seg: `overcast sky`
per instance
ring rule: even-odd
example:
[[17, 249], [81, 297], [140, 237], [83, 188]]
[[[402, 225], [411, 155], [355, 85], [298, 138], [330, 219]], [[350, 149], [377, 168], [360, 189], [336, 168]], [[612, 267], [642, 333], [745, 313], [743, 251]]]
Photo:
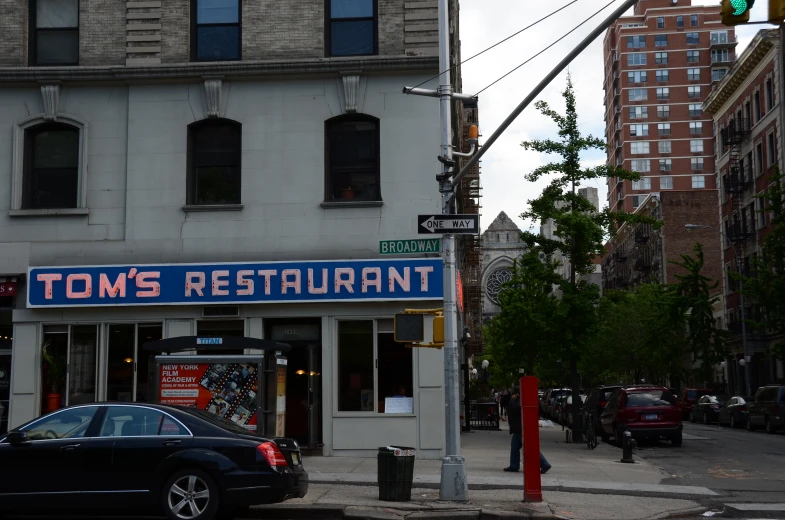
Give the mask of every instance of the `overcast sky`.
[[[540, 165], [549, 162], [547, 156], [523, 150], [519, 144], [523, 141], [533, 139], [556, 138], [556, 126], [537, 112], [532, 103], [518, 118], [483, 157], [481, 180], [483, 189], [481, 226], [484, 230], [500, 211], [505, 211], [522, 229], [529, 229], [531, 223], [523, 221], [519, 216], [527, 207], [527, 201], [538, 196], [547, 180], [531, 184], [524, 179], [524, 175]], [[598, 10], [607, 0], [579, 0], [578, 2], [505, 43], [463, 65], [463, 93], [473, 95], [550, 44]], [[531, 0], [462, 0], [460, 9], [462, 56], [464, 60], [521, 29], [555, 9], [568, 4], [570, 0], [539, 1]], [[479, 102], [480, 134], [487, 139], [517, 105], [558, 61], [620, 4], [623, 0], [618, 0], [561, 42], [480, 95]], [[581, 132], [604, 138], [602, 35], [568, 67], [575, 86]], [[566, 85], [566, 71], [552, 82], [538, 98], [548, 101], [560, 113], [564, 108], [560, 93]], [[737, 56], [741, 54], [756, 33], [767, 25], [736, 26], [739, 41]], [[751, 21], [766, 19], [767, 2], [761, 0], [753, 7]], [[605, 160], [605, 151], [591, 151], [584, 158], [586, 164], [602, 164]], [[606, 205], [606, 185], [597, 180], [601, 205]], [[719, 0], [693, 0], [693, 5], [716, 5], [719, 11]]]

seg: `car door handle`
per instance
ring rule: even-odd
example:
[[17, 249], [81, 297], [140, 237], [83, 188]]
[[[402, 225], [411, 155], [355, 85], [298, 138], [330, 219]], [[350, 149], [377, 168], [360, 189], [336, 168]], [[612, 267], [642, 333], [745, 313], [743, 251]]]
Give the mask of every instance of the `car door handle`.
[[161, 442], [162, 446], [173, 446], [177, 445], [181, 443], [181, 440], [177, 439], [172, 439], [174, 440], [169, 440]]
[[71, 451], [76, 449], [81, 446], [79, 445], [81, 444], [70, 444], [72, 445], [67, 445], [60, 448], [61, 451]]

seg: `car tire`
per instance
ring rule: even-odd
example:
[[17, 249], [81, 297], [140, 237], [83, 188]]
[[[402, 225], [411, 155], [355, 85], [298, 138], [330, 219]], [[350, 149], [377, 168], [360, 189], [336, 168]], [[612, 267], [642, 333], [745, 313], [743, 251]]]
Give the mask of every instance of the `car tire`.
[[680, 432], [677, 436], [672, 438], [671, 440], [672, 444], [674, 447], [678, 447], [682, 446], [683, 441], [683, 437], [681, 433]]
[[[214, 518], [219, 510], [220, 493], [213, 479], [205, 472], [194, 468], [177, 471], [167, 480], [162, 490], [161, 505], [166, 516], [171, 520], [208, 520]], [[189, 501], [189, 494], [194, 495]], [[183, 511], [187, 509], [188, 513]]]
[[731, 413], [730, 420], [730, 427], [733, 429], [738, 428], [738, 424], [737, 423], [734, 415], [732, 414]]
[[750, 417], [748, 417], [746, 425], [746, 429], [751, 432], [755, 431], [756, 427], [753, 425]]
[[770, 434], [774, 434], [776, 431], [776, 429], [772, 423], [769, 417], [766, 417], [765, 422], [765, 429], [766, 433]]

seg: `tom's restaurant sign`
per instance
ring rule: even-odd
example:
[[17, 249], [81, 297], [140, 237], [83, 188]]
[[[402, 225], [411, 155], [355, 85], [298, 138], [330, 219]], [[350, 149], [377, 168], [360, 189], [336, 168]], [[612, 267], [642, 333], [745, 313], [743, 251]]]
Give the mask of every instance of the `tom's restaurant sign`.
[[443, 296], [442, 259], [360, 260], [239, 263], [33, 267], [28, 270], [27, 305], [31, 308], [100, 306], [230, 304], [357, 301], [440, 300]]

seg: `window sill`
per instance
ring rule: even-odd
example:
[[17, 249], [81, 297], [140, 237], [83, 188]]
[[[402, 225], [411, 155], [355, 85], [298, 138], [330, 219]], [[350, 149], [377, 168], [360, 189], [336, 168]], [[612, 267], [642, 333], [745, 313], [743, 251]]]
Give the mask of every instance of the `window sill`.
[[9, 211], [9, 217], [28, 217], [61, 216], [85, 216], [89, 215], [89, 208], [61, 208], [57, 209], [14, 209]]
[[383, 201], [354, 201], [340, 202], [334, 201], [336, 202], [322, 202], [320, 205], [321, 207], [326, 209], [341, 208], [358, 208], [381, 207], [383, 206]]
[[212, 205], [186, 205], [182, 207], [182, 210], [187, 213], [190, 212], [204, 212], [227, 211], [241, 211], [243, 208], [243, 204], [214, 204]]

